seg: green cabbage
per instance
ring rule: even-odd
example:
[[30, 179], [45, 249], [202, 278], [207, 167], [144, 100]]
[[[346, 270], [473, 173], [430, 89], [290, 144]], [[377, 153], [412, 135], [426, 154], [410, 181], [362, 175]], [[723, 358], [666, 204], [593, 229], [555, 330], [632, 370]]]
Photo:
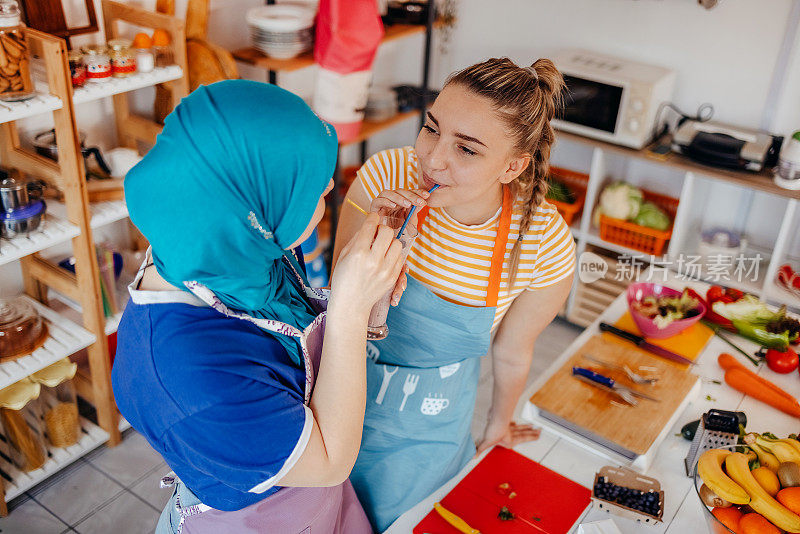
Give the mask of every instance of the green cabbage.
[[671, 223], [670, 219], [666, 213], [655, 204], [651, 202], [644, 202], [641, 206], [638, 213], [633, 220], [635, 224], [661, 231], [667, 230]]

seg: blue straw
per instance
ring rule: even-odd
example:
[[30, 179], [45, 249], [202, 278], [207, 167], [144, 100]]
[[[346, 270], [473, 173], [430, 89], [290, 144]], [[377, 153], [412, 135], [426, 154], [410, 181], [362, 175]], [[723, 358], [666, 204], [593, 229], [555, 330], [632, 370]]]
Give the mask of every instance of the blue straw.
[[[413, 205], [408, 215], [400, 229], [397, 235], [397, 239], [399, 239], [403, 233], [406, 227], [410, 220], [411, 216], [416, 212], [417, 206]], [[436, 184], [427, 192], [431, 193], [441, 186], [440, 184]]]

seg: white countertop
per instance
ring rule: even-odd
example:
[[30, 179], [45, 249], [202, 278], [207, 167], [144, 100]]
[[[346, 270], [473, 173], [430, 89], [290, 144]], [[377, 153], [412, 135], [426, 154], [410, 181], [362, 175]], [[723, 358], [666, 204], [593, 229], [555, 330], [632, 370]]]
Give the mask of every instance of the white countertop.
[[[747, 430], [759, 432], [770, 431], [781, 437], [800, 431], [800, 421], [754, 399], [745, 396], [725, 384], [722, 370], [717, 363], [717, 356], [724, 351], [732, 354], [750, 368], [756, 369], [726, 343], [716, 337], [712, 337], [691, 371], [703, 377], [701, 395], [685, 409], [658, 450], [650, 467], [644, 474], [658, 479], [665, 493], [665, 510], [662, 523], [648, 524], [614, 516], [592, 505], [579, 522], [584, 523], [611, 517], [623, 534], [656, 533], [680, 534], [709, 532], [700, 502], [695, 493], [692, 480], [685, 475], [683, 462], [691, 443], [676, 435], [684, 424], [697, 419], [711, 408], [744, 411], [748, 418]], [[515, 450], [542, 465], [591, 489], [595, 474], [602, 466], [614, 463], [598, 451], [578, 445], [544, 429], [539, 440], [518, 446]], [[408, 534], [431, 510], [434, 502], [440, 501], [479, 461], [474, 459], [453, 479], [399, 518], [386, 532], [390, 534]], [[623, 292], [595, 322], [582, 333], [549, 368], [558, 368], [591, 337], [599, 333], [598, 324], [602, 321], [613, 323], [626, 311], [627, 306]], [[757, 372], [796, 397], [800, 395], [800, 377], [796, 371], [785, 376], [774, 373], [762, 365]], [[662, 279], [663, 273], [659, 271], [652, 281], [665, 284], [677, 289], [690, 285], [703, 296], [709, 284], [681, 279], [669, 271], [666, 282]], [[737, 336], [730, 335], [731, 340], [748, 352], [755, 352], [758, 346]], [[540, 385], [541, 380], [537, 380], [524, 394], [517, 408], [518, 415], [527, 400]], [[648, 281], [644, 272], [639, 281]], [[709, 380], [719, 380], [722, 384], [714, 384]]]

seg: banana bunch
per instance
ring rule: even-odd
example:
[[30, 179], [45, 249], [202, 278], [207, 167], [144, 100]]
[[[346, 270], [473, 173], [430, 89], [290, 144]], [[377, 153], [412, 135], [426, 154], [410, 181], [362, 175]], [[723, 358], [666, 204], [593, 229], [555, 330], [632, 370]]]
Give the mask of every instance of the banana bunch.
[[[697, 472], [706, 487], [718, 497], [731, 505], [746, 505], [779, 528], [790, 533], [800, 533], [800, 516], [779, 502], [757, 479], [749, 467], [750, 457], [746, 454], [719, 449], [712, 449], [704, 452], [698, 461]], [[752, 436], [751, 440], [762, 452], [753, 447], [761, 462], [762, 455], [769, 460], [768, 454], [775, 458], [779, 466], [786, 462], [800, 462], [800, 442], [790, 443], [790, 439], [780, 440], [758, 435], [749, 435], [744, 439], [750, 445], [748, 437]], [[770, 463], [761, 463], [768, 468]]]

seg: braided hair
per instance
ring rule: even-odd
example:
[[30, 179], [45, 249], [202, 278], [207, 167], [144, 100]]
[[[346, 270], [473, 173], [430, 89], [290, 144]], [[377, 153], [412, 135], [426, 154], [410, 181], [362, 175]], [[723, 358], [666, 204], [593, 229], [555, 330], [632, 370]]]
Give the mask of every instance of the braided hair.
[[511, 184], [512, 198], [522, 202], [523, 209], [518, 238], [511, 251], [511, 271], [509, 279], [509, 288], [513, 287], [517, 272], [523, 239], [530, 226], [537, 207], [544, 201], [548, 188], [548, 177], [550, 153], [555, 137], [550, 121], [561, 106], [565, 83], [561, 74], [549, 59], [538, 59], [529, 67], [520, 67], [508, 58], [492, 58], [459, 71], [450, 76], [445, 85], [457, 84], [476, 94], [489, 99], [515, 141], [515, 148], [519, 154], [530, 154], [531, 162]]

